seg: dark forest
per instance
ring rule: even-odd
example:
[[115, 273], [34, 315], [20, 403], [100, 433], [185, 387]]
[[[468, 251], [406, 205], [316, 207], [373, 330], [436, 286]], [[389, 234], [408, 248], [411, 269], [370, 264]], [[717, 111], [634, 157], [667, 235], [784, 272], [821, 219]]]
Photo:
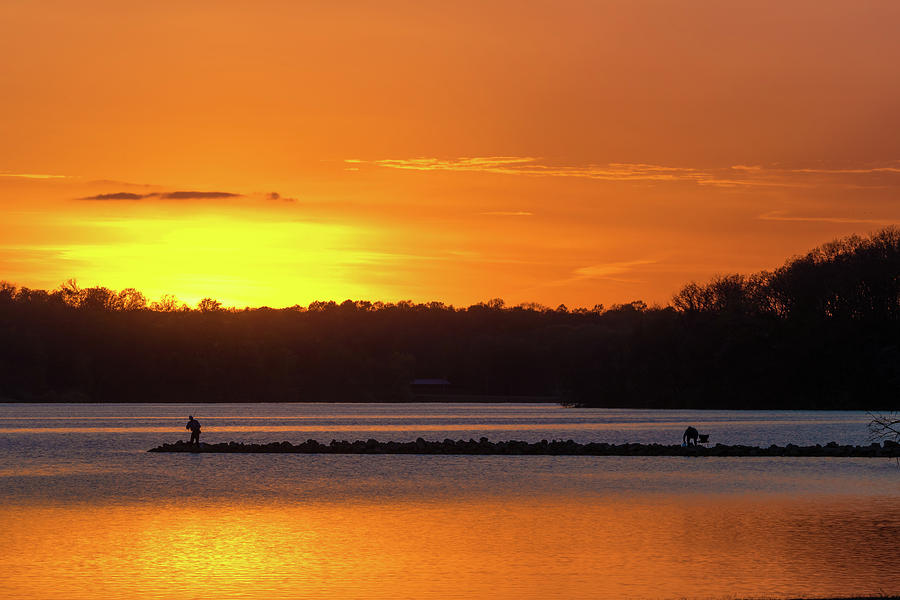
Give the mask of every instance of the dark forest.
[[838, 239], [790, 260], [774, 271], [716, 276], [705, 284], [689, 283], [664, 307], [649, 307], [640, 301], [590, 309], [548, 308], [532, 304], [508, 307], [499, 299], [459, 309], [439, 303], [315, 302], [306, 307], [226, 309], [209, 297], [190, 309], [169, 296], [151, 304], [135, 289], [80, 288], [72, 279], [53, 291], [34, 290], [0, 282], [0, 398], [10, 402], [407, 401], [419, 399], [409, 384], [414, 378], [445, 378], [451, 385], [440, 399], [543, 397], [579, 407], [893, 409], [900, 403], [900, 229], [888, 228], [869, 236]]

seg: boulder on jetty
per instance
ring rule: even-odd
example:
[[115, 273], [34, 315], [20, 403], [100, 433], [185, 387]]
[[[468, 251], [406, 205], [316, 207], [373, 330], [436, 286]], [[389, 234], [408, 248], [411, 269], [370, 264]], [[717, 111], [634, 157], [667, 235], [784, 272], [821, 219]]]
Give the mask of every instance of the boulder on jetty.
[[184, 441], [167, 444], [148, 450], [154, 452], [249, 453], [352, 454], [480, 455], [541, 455], [564, 456], [682, 456], [705, 457], [900, 457], [900, 444], [888, 441], [882, 445], [876, 442], [866, 446], [842, 445], [832, 442], [822, 446], [772, 445], [767, 448], [742, 445], [689, 446], [633, 443], [613, 444], [592, 442], [583, 444], [570, 440], [543, 441], [532, 443], [517, 440], [493, 442], [484, 437], [479, 440], [458, 440], [428, 441], [420, 437], [411, 442], [380, 442], [374, 439], [351, 441], [332, 440], [328, 445], [312, 439], [296, 445], [286, 441], [263, 444], [248, 444], [235, 442], [193, 445]]

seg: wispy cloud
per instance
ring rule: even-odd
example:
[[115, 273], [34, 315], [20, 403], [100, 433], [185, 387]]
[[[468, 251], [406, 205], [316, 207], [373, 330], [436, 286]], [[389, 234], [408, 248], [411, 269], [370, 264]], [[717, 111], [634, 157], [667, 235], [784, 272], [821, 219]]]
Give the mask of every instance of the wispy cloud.
[[176, 191], [172, 192], [158, 192], [142, 194], [130, 192], [123, 192], [103, 193], [80, 198], [80, 200], [95, 201], [138, 201], [146, 199], [156, 198], [170, 200], [200, 200], [241, 198], [243, 194], [227, 192], [181, 191]]
[[6, 173], [0, 172], [0, 177], [31, 179], [41, 180], [56, 179], [64, 179], [69, 177], [65, 175], [47, 174], [23, 173]]
[[242, 194], [226, 192], [221, 192], [215, 191], [211, 192], [197, 191], [177, 191], [173, 192], [159, 194], [159, 197], [166, 199], [186, 200], [193, 199], [224, 199], [241, 197]]
[[298, 201], [294, 198], [282, 196], [279, 192], [271, 192], [265, 195], [266, 200], [275, 201], [279, 201], [289, 203], [293, 203]]
[[263, 200], [271, 202], [288, 203], [297, 203], [297, 198], [285, 196], [277, 192], [246, 194], [232, 192], [212, 191], [183, 191], [141, 193], [121, 191], [97, 194], [79, 198], [77, 199], [85, 201], [115, 202], [119, 201], [134, 202], [145, 200], [176, 200], [180, 201], [203, 200], [227, 200], [244, 198], [254, 200]]
[[154, 194], [139, 194], [127, 192], [117, 192], [113, 193], [99, 194], [81, 198], [81, 200], [98, 201], [136, 201], [156, 195]]
[[813, 169], [809, 168], [803, 169], [790, 169], [789, 172], [794, 173], [822, 174], [831, 175], [854, 174], [877, 174], [881, 173], [896, 174], [900, 174], [900, 168], [896, 167], [874, 167], [872, 168], [829, 169]]
[[364, 161], [357, 159], [345, 161], [356, 164], [362, 164], [370, 162], [379, 166], [397, 169], [428, 171], [471, 171], [509, 173], [520, 173], [522, 168], [516, 168], [530, 163], [534, 163], [537, 159], [529, 157], [492, 156], [494, 157], [465, 157], [453, 159], [423, 158], [397, 159], [385, 159], [373, 161]]
[[573, 277], [568, 281], [585, 280], [607, 280], [632, 282], [632, 279], [623, 279], [615, 276], [634, 271], [638, 267], [657, 263], [659, 261], [647, 259], [640, 259], [638, 260], [603, 263], [577, 268], [573, 272]]
[[356, 165], [366, 164], [377, 167], [404, 170], [458, 172], [476, 172], [509, 175], [580, 178], [616, 182], [680, 182], [727, 187], [777, 185], [772, 182], [748, 178], [735, 177], [733, 172], [725, 170], [721, 173], [710, 170], [642, 163], [609, 163], [604, 165], [590, 164], [581, 166], [545, 164], [535, 157], [492, 156], [488, 157], [466, 157], [450, 159], [429, 158], [385, 159], [366, 161], [359, 159], [349, 159], [344, 162]]
[[523, 290], [524, 293], [532, 293], [541, 289], [561, 287], [576, 284], [583, 284], [589, 281], [606, 281], [631, 284], [638, 283], [645, 283], [642, 279], [626, 276], [639, 270], [645, 266], [657, 264], [661, 261], [653, 259], [637, 259], [629, 261], [615, 261], [595, 264], [573, 269], [567, 278], [544, 280], [538, 284], [534, 285]]
[[350, 159], [344, 160], [353, 170], [365, 165], [373, 167], [415, 171], [470, 172], [526, 176], [583, 178], [610, 182], [649, 182], [692, 183], [697, 185], [729, 188], [778, 187], [812, 187], [831, 184], [833, 180], [824, 178], [900, 174], [900, 166], [891, 165], [860, 168], [845, 168], [825, 169], [773, 167], [738, 164], [723, 168], [700, 168], [637, 163], [618, 163], [575, 165], [559, 165], [549, 164], [536, 157], [522, 156], [488, 156], [443, 159], [431, 157], [374, 160]]
[[701, 182], [714, 179], [711, 174], [688, 168], [638, 163], [610, 163], [606, 165], [595, 165], [575, 166], [542, 164], [536, 157], [493, 156], [489, 157], [466, 157], [451, 159], [428, 158], [384, 159], [369, 161], [350, 159], [344, 162], [355, 164], [369, 164], [379, 167], [404, 170], [427, 171], [476, 172], [515, 175], [575, 177], [614, 181], [676, 181], [681, 180]]
[[768, 221], [803, 222], [839, 223], [848, 224], [863, 224], [882, 225], [895, 223], [897, 220], [873, 219], [866, 219], [850, 217], [832, 216], [794, 216], [786, 214], [786, 211], [772, 211], [759, 215], [756, 219]]
[[533, 216], [533, 213], [528, 211], [486, 211], [479, 214], [490, 216], [509, 216], [516, 217], [529, 216]]
[[144, 188], [159, 187], [148, 184], [111, 179], [96, 179], [85, 182], [90, 185], [118, 186], [137, 187]]

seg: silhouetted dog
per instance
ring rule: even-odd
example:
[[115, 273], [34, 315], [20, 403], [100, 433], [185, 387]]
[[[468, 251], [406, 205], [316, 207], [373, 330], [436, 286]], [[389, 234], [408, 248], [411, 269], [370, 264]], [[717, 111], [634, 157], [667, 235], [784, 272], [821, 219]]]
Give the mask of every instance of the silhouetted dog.
[[699, 431], [692, 426], [689, 426], [685, 431], [683, 435], [683, 444], [690, 446], [696, 446], [698, 441], [699, 435]]

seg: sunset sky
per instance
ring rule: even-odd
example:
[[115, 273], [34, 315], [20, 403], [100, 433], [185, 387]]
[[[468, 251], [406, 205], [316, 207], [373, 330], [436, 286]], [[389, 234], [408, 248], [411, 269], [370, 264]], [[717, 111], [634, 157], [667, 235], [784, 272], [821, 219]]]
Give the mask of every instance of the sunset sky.
[[0, 10], [0, 280], [47, 290], [74, 276], [82, 286], [137, 287], [153, 300], [168, 292], [191, 304], [208, 295], [232, 306], [284, 306], [333, 299], [443, 301], [461, 306], [492, 298], [576, 307], [636, 300], [665, 304], [683, 283], [722, 273], [776, 268], [788, 257], [844, 234], [871, 232], [900, 220], [900, 1], [827, 1], [368, 2], [214, 1], [149, 2], [4, 0]]

